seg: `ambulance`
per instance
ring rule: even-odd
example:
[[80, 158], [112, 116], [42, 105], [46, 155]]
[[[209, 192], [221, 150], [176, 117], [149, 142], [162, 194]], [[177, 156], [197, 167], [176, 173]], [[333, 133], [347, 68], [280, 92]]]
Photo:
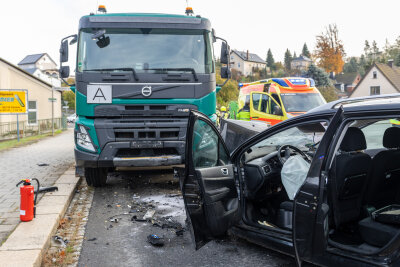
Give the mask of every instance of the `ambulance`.
[[238, 99], [239, 109], [243, 108], [243, 107], [247, 101], [250, 107], [250, 120], [257, 120], [266, 122], [271, 125], [274, 125], [289, 118], [303, 114], [312, 109], [326, 103], [325, 100], [319, 91], [315, 86], [315, 81], [310, 78], [287, 77], [285, 78], [274, 78], [262, 80], [250, 83], [239, 84], [240, 91]]

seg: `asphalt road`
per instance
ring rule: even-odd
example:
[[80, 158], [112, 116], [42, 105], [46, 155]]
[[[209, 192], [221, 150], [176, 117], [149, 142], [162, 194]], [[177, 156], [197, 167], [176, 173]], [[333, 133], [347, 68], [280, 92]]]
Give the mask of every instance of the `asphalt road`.
[[[177, 181], [172, 178], [172, 172], [165, 170], [154, 170], [150, 171], [137, 171], [111, 175], [105, 188], [96, 189], [86, 228], [85, 237], [78, 266], [231, 266], [294, 266], [294, 260], [289, 257], [233, 237], [218, 241], [212, 241], [197, 251], [193, 248], [189, 231], [184, 228], [183, 235], [176, 234], [179, 223], [183, 226], [186, 217]], [[161, 218], [169, 218], [178, 224], [167, 224], [170, 228], [162, 228], [149, 222], [136, 221], [131, 218], [141, 219], [148, 210], [155, 210], [153, 221], [157, 221]], [[164, 238], [165, 246], [157, 247], [150, 244], [146, 238], [150, 233]]]

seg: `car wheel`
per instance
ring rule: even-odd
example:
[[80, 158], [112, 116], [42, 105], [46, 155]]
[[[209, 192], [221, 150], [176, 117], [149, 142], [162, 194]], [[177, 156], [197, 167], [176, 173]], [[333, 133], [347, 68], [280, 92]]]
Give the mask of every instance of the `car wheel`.
[[89, 186], [100, 187], [102, 187], [106, 185], [108, 170], [107, 172], [107, 168], [85, 168], [85, 175], [86, 181]]

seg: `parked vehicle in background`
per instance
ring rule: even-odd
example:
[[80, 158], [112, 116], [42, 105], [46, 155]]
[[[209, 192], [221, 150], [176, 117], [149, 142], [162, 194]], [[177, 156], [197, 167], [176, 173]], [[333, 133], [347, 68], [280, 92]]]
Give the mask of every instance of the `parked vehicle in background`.
[[273, 126], [243, 142], [230, 154], [217, 128], [205, 115], [193, 110], [189, 117], [186, 151], [186, 168], [179, 171], [180, 183], [186, 209], [188, 225], [191, 229], [193, 241], [198, 249], [211, 240], [221, 237], [230, 229], [233, 234], [250, 241], [295, 257], [298, 267], [305, 261], [324, 266], [400, 266], [400, 169], [400, 128], [393, 124], [400, 119], [400, 94], [337, 100]]
[[246, 100], [250, 101], [250, 120], [257, 120], [264, 121], [271, 125], [274, 125], [284, 120], [304, 113], [316, 107], [326, 103], [324, 98], [315, 86], [314, 80], [309, 78], [288, 77], [286, 78], [273, 78], [240, 85], [240, 91], [238, 99], [239, 108], [241, 108], [245, 105]]
[[[88, 185], [99, 186], [105, 185], [108, 171], [117, 167], [156, 166], [182, 164], [185, 160], [184, 155], [188, 117], [190, 109], [201, 111], [216, 123], [216, 93], [222, 88], [216, 85], [215, 69], [215, 61], [213, 53], [213, 44], [218, 39], [222, 40], [220, 60], [225, 66], [221, 66], [221, 77], [226, 79], [230, 78], [229, 61], [229, 47], [226, 41], [216, 36], [209, 20], [200, 16], [193, 16], [193, 11], [188, 7], [186, 15], [129, 13], [117, 14], [91, 14], [80, 19], [78, 35], [69, 36], [63, 39], [60, 51], [61, 64], [68, 61], [68, 38], [73, 38], [72, 42], [78, 41], [76, 73], [76, 85], [70, 88], [76, 93], [75, 157], [76, 161], [76, 175], [86, 177]], [[69, 66], [61, 66], [60, 76], [64, 78], [69, 77]], [[100, 7], [99, 11], [105, 11], [105, 7]]]
[[67, 122], [70, 123], [75, 123], [76, 117], [77, 119], [76, 113], [73, 114], [67, 117]]

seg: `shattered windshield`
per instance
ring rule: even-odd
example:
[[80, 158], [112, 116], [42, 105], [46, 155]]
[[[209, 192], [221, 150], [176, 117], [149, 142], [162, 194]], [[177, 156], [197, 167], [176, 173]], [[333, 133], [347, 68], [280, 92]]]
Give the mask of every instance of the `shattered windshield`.
[[[78, 52], [77, 70], [80, 72], [85, 71], [107, 69], [122, 69], [132, 68], [138, 73], [150, 73], [159, 72], [166, 69], [189, 69], [201, 74], [214, 72], [212, 49], [209, 32], [204, 30], [172, 29], [122, 29], [104, 29], [100, 31], [97, 29], [83, 29], [80, 33]], [[176, 70], [177, 73], [182, 70]]]
[[246, 162], [256, 158], [262, 157], [271, 153], [275, 152], [283, 145], [291, 145], [296, 147], [303, 151], [314, 151], [317, 149], [320, 142], [328, 126], [328, 122], [311, 122], [295, 126], [277, 133], [267, 138], [252, 146], [245, 154]]

